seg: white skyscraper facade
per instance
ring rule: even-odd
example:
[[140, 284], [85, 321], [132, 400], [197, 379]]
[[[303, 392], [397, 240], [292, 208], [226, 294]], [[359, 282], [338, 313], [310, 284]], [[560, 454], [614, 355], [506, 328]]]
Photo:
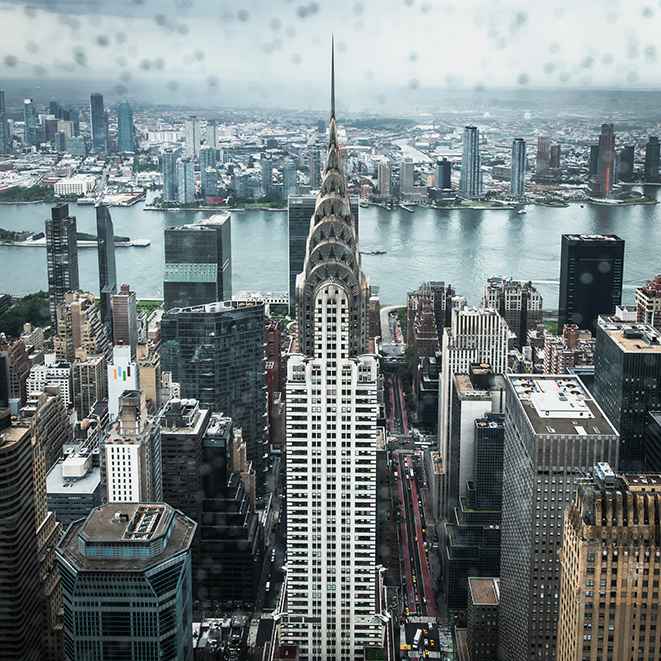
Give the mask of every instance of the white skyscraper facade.
[[[450, 385], [455, 374], [460, 373], [468, 373], [471, 364], [483, 362], [489, 364], [495, 374], [504, 374], [507, 369], [508, 345], [511, 332], [503, 317], [493, 309], [464, 307], [453, 309], [450, 329], [446, 327], [442, 341], [442, 370], [440, 382], [438, 424], [439, 448], [448, 475], [450, 469], [449, 430], [452, 411], [452, 404], [450, 394]], [[441, 488], [441, 497], [440, 510], [445, 511], [445, 488]]]
[[296, 290], [300, 353], [291, 356], [287, 365], [287, 589], [282, 642], [297, 647], [300, 660], [363, 660], [365, 647], [383, 645], [383, 624], [377, 609], [376, 526], [376, 443], [378, 360], [367, 352], [367, 305], [370, 289], [362, 271], [345, 178], [341, 169], [333, 100], [327, 161], [310, 226], [303, 272], [297, 277]]
[[188, 158], [196, 158], [199, 156], [199, 152], [201, 140], [201, 121], [195, 117], [191, 117], [186, 119], [184, 123], [185, 143], [185, 156]]

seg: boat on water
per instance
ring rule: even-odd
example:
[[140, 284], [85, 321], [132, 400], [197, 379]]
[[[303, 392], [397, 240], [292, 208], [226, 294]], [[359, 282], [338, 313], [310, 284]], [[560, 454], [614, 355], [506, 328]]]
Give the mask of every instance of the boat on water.
[[517, 214], [522, 215], [527, 213], [527, 210], [523, 208], [518, 210], [517, 209]]
[[367, 201], [362, 200], [359, 202], [359, 206], [363, 208], [368, 208], [369, 205]]
[[387, 254], [387, 251], [381, 250], [375, 250], [373, 251], [360, 251], [361, 256], [362, 255], [382, 255]]
[[410, 213], [414, 213], [415, 209], [410, 206], [400, 203], [399, 207], [404, 210]]

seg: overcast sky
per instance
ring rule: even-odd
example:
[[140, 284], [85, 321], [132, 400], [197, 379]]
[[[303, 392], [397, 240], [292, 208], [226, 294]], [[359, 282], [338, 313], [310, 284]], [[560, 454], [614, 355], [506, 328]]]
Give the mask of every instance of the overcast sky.
[[377, 0], [161, 0], [34, 0], [27, 2], [0, 0], [0, 78], [104, 78], [130, 91], [139, 78], [160, 79], [174, 87], [183, 81], [198, 80], [212, 91], [225, 82], [244, 81], [248, 84], [303, 84], [327, 79], [330, 35], [336, 33], [338, 78], [347, 85], [420, 88], [446, 86], [485, 87], [661, 87], [657, 40], [661, 30], [661, 0]]

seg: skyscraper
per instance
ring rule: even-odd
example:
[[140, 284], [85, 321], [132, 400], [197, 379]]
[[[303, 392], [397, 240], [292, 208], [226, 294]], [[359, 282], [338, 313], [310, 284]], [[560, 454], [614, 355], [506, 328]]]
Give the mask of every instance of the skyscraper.
[[133, 111], [127, 100], [120, 102], [118, 109], [118, 151], [123, 152], [136, 152], [136, 147], [135, 128], [133, 118]]
[[161, 322], [161, 366], [164, 371], [170, 371], [174, 380], [180, 384], [182, 397], [198, 399], [201, 407], [230, 416], [236, 428], [241, 428], [248, 447], [248, 458], [253, 462], [260, 492], [264, 490], [264, 472], [267, 468], [267, 451], [263, 444], [266, 424], [266, 390], [264, 360], [264, 303], [248, 303], [228, 301], [188, 307], [168, 309]]
[[52, 327], [57, 327], [57, 306], [62, 303], [66, 292], [79, 289], [79, 279], [77, 245], [77, 233], [76, 218], [69, 215], [69, 209], [67, 204], [58, 204], [51, 209], [51, 219], [45, 220], [45, 230], [47, 255], [49, 307]]
[[290, 356], [287, 366], [287, 547], [288, 551], [287, 608], [283, 624], [283, 641], [297, 647], [301, 658], [351, 660], [365, 657], [367, 646], [384, 644], [377, 611], [376, 532], [376, 439], [378, 363], [374, 355], [366, 355], [368, 282], [361, 270], [356, 234], [340, 160], [335, 113], [333, 72], [328, 155], [310, 230], [303, 272], [298, 276], [296, 290], [300, 353]]
[[260, 161], [261, 176], [262, 182], [262, 193], [264, 197], [270, 197], [272, 193], [273, 183], [273, 167], [271, 158], [262, 153]]
[[594, 332], [598, 315], [603, 314], [613, 314], [616, 306], [621, 304], [624, 254], [624, 240], [615, 235], [580, 235], [566, 234], [562, 236], [558, 327], [574, 322], [580, 329], [586, 329]]
[[460, 193], [464, 198], [471, 199], [479, 198], [482, 194], [482, 180], [480, 150], [480, 142], [479, 129], [474, 126], [466, 126], [464, 130], [463, 143], [463, 153], [460, 180]]
[[451, 178], [452, 166], [446, 157], [441, 160], [439, 159], [436, 163], [436, 175], [435, 179], [436, 187], [442, 189], [451, 189]]
[[211, 119], [207, 120], [206, 127], [206, 132], [205, 145], [210, 148], [215, 150], [217, 146], [217, 121]]
[[12, 150], [12, 146], [11, 135], [9, 129], [8, 119], [6, 111], [5, 96], [4, 90], [0, 89], [0, 154], [9, 154]]
[[552, 144], [550, 151], [550, 168], [556, 170], [561, 168], [561, 144]]
[[656, 183], [659, 181], [659, 170], [661, 151], [661, 145], [657, 136], [650, 136], [645, 148], [644, 180], [645, 182]]
[[290, 195], [296, 195], [298, 191], [297, 174], [297, 168], [296, 161], [291, 158], [287, 158], [284, 164], [283, 173], [283, 196], [286, 201]]
[[[302, 195], [300, 196], [290, 196], [288, 203], [288, 252], [289, 274], [289, 310], [292, 317], [296, 315], [296, 278], [303, 270], [307, 240], [309, 233], [311, 219], [316, 210], [316, 197], [312, 195]], [[356, 236], [359, 236], [359, 206], [358, 199], [354, 197], [350, 200], [350, 205]]]
[[96, 216], [98, 251], [99, 285], [101, 314], [103, 322], [110, 327], [112, 320], [112, 311], [111, 300], [117, 289], [115, 252], [114, 243], [114, 227], [108, 207], [102, 204], [96, 204]]
[[386, 158], [378, 162], [377, 170], [378, 190], [379, 195], [383, 197], [389, 197], [391, 193], [392, 167], [391, 161]]
[[162, 501], [162, 469], [160, 431], [160, 423], [148, 415], [143, 394], [138, 390], [124, 390], [119, 399], [119, 409], [118, 422], [103, 442], [104, 463], [107, 491], [107, 502], [116, 503], [158, 502]]
[[536, 165], [535, 174], [542, 174], [548, 170], [550, 166], [551, 156], [551, 139], [544, 136], [538, 136], [536, 159]]
[[575, 497], [565, 511], [563, 543], [560, 553], [561, 574], [559, 618], [555, 660], [563, 661], [643, 659], [647, 661], [659, 661], [661, 654], [658, 629], [659, 613], [658, 595], [661, 590], [661, 567], [658, 531], [661, 527], [661, 474], [616, 475], [608, 464], [597, 464], [593, 477], [580, 483]]
[[635, 302], [637, 310], [637, 321], [650, 325], [661, 331], [661, 274], [657, 274], [653, 279], [648, 281], [645, 285], [636, 289], [635, 296]]
[[137, 351], [138, 335], [137, 304], [135, 291], [131, 290], [128, 284], [124, 283], [120, 286], [120, 291], [111, 297], [112, 317], [112, 341], [113, 345], [123, 345], [129, 347], [131, 358], [135, 360]]
[[27, 146], [33, 146], [39, 144], [39, 130], [37, 113], [32, 99], [27, 97], [24, 101], [24, 144]]
[[501, 656], [509, 661], [529, 661], [533, 658], [548, 661], [554, 659], [560, 588], [560, 566], [558, 554], [561, 547], [564, 509], [573, 498], [579, 481], [596, 463], [604, 461], [616, 465], [619, 443], [618, 434], [577, 376], [507, 375], [504, 458], [503, 463], [500, 640]]
[[231, 226], [231, 215], [225, 211], [193, 224], [174, 226], [165, 229], [165, 253], [164, 306], [166, 310], [177, 307], [190, 307], [232, 299]]
[[611, 195], [615, 181], [614, 179], [615, 167], [615, 136], [613, 124], [608, 124], [604, 123], [601, 128], [601, 132], [599, 140], [599, 145], [597, 169], [597, 176], [594, 188], [594, 193], [600, 197], [607, 198]]
[[526, 143], [522, 138], [516, 138], [512, 144], [512, 149], [511, 164], [512, 162], [511, 189], [512, 195], [518, 198], [523, 198], [525, 195], [525, 178], [527, 165], [526, 148]]
[[0, 658], [9, 661], [41, 661], [43, 657], [42, 640], [44, 621], [38, 558], [38, 544], [36, 528], [35, 494], [33, 480], [33, 455], [30, 428], [22, 426], [12, 425], [8, 414], [0, 417], [0, 470], [3, 476], [3, 488], [0, 492], [0, 583], [3, 587], [0, 591]]
[[453, 309], [451, 327], [445, 328], [442, 339], [442, 371], [440, 380], [438, 426], [439, 449], [443, 458], [445, 469], [445, 478], [439, 489], [439, 511], [446, 512], [448, 504], [448, 478], [453, 470], [450, 449], [450, 422], [453, 416], [451, 392], [450, 388], [454, 375], [458, 373], [468, 373], [471, 365], [477, 363], [488, 363], [495, 374], [505, 374], [507, 365], [508, 342], [511, 332], [505, 321], [496, 310], [464, 307], [459, 309]]
[[108, 150], [108, 134], [106, 112], [105, 114], [103, 94], [98, 93], [93, 93], [90, 97], [90, 121], [92, 145], [92, 151], [96, 153], [106, 153]]
[[518, 348], [522, 348], [527, 342], [527, 333], [543, 322], [543, 299], [536, 287], [530, 282], [517, 281], [511, 278], [494, 277], [488, 279], [483, 295], [482, 307], [496, 310], [505, 320], [510, 330], [516, 335]]
[[619, 154], [617, 178], [622, 181], [627, 182], [633, 181], [634, 175], [635, 149], [633, 145], [629, 145], [622, 148]]
[[194, 164], [190, 158], [179, 158], [176, 163], [177, 183], [177, 201], [181, 204], [189, 204], [195, 201], [195, 187]]
[[92, 657], [100, 660], [162, 658], [193, 661], [191, 547], [197, 524], [166, 504], [120, 503], [104, 505], [93, 510], [86, 519], [73, 523], [57, 546], [57, 559], [61, 574], [64, 596], [64, 661], [82, 661]]
[[185, 149], [184, 153], [187, 158], [193, 159], [198, 157], [201, 141], [201, 122], [194, 116], [185, 119], [184, 125], [185, 139]]
[[202, 146], [199, 151], [200, 172], [204, 172], [209, 168], [215, 168], [216, 164], [216, 149], [209, 146]]
[[320, 153], [318, 146], [315, 144], [309, 149], [308, 154], [309, 179], [311, 190], [315, 191], [319, 189], [321, 172]]
[[598, 173], [599, 159], [599, 145], [591, 145], [589, 151], [589, 155], [588, 166], [589, 176], [592, 178], [596, 177]]
[[177, 152], [173, 150], [166, 150], [161, 155], [161, 172], [163, 187], [162, 199], [166, 202], [176, 202], [178, 198], [177, 160], [178, 156]]
[[661, 333], [652, 327], [636, 322], [621, 321], [612, 317], [603, 316], [599, 318], [596, 337], [595, 360], [595, 377], [593, 391], [595, 398], [620, 434], [619, 469], [625, 471], [649, 470], [645, 464], [644, 443], [648, 412], [661, 409]]
[[400, 195], [405, 196], [410, 196], [414, 191], [414, 165], [412, 159], [406, 158], [401, 161], [400, 166]]

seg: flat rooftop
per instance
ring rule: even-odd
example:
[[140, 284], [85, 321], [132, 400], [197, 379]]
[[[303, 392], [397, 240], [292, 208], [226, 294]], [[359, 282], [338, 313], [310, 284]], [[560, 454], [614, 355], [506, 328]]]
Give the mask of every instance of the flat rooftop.
[[480, 606], [498, 606], [500, 601], [500, 579], [488, 577], [468, 577], [469, 590], [472, 604]]
[[[80, 570], [89, 571], [112, 571], [127, 572], [144, 571], [149, 568], [190, 549], [196, 527], [195, 522], [166, 504], [115, 503], [104, 505], [93, 510], [85, 520], [78, 521], [70, 525], [58, 546], [58, 552], [69, 562]], [[82, 551], [83, 546], [124, 545], [130, 548], [151, 547], [157, 538], [166, 538], [163, 550], [144, 557], [133, 554], [128, 558], [116, 557], [110, 558], [102, 556], [87, 557]]]
[[459, 373], [454, 375], [454, 381], [457, 394], [460, 399], [490, 399], [493, 391], [505, 390], [505, 380], [502, 375], [484, 372], [483, 383], [476, 382], [468, 373]]
[[82, 477], [77, 479], [63, 478], [63, 462], [57, 462], [48, 473], [46, 483], [48, 495], [91, 495], [95, 493], [101, 482], [101, 473], [99, 467], [93, 467]]
[[641, 323], [621, 321], [613, 317], [606, 317], [602, 316], [599, 320], [599, 326], [613, 341], [623, 352], [630, 353], [661, 354], [661, 333], [653, 326]]
[[568, 239], [567, 240], [579, 242], [592, 242], [611, 241], [615, 242], [624, 240], [616, 235], [612, 234], [567, 234], [562, 236]]
[[520, 374], [522, 375], [507, 375], [506, 378], [519, 401], [535, 434], [542, 435], [573, 435], [578, 436], [612, 434], [618, 434], [578, 377], [570, 374], [550, 375]]

